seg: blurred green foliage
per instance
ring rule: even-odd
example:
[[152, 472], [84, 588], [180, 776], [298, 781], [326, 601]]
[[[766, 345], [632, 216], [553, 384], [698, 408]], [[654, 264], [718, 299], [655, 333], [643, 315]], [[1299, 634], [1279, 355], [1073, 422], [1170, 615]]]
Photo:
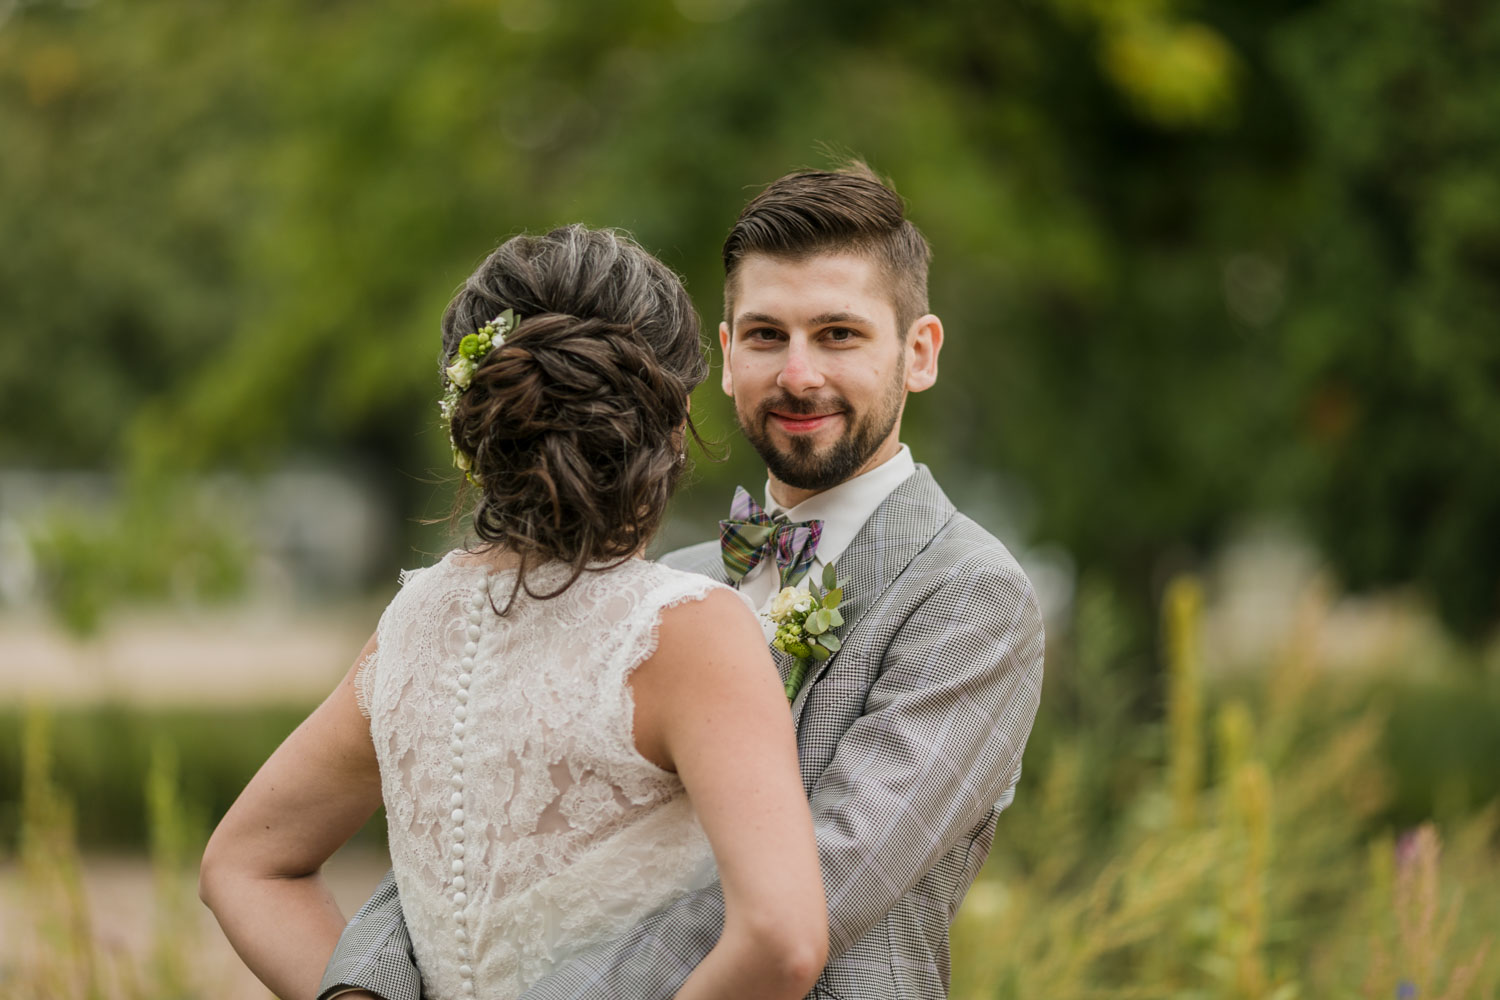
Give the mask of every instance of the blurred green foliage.
[[[1500, 508], [1500, 339], [1493, 331], [1500, 296], [1500, 6], [1466, 1], [1028, 0], [793, 4], [790, 0], [662, 0], [603, 6], [567, 0], [447, 0], [441, 3], [81, 4], [29, 0], [0, 22], [0, 464], [130, 469], [141, 478], [220, 467], [265, 469], [293, 455], [368, 470], [410, 515], [439, 511], [449, 470], [435, 414], [439, 314], [453, 287], [505, 235], [573, 220], [628, 227], [685, 275], [710, 326], [719, 311], [718, 242], [755, 187], [794, 167], [853, 150], [893, 178], [934, 246], [933, 304], [950, 330], [941, 388], [912, 402], [906, 439], [950, 486], [998, 472], [1029, 514], [1019, 531], [1064, 545], [1148, 622], [1164, 574], [1204, 552], [1247, 511], [1288, 511], [1312, 528], [1353, 587], [1417, 582], [1463, 635], [1483, 634], [1500, 607]], [[725, 465], [705, 465], [682, 504], [705, 523], [734, 480], [758, 481], [755, 456], [742, 446]], [[730, 435], [729, 409], [710, 380], [694, 406], [712, 433]], [[393, 564], [424, 535], [390, 538]]]
[[44, 568], [42, 586], [55, 614], [66, 628], [78, 635], [93, 634], [100, 626], [103, 613], [125, 593], [138, 600], [225, 600], [240, 593], [250, 556], [243, 529], [220, 516], [202, 492], [189, 489], [186, 484], [158, 477], [154, 488], [137, 487], [126, 492], [125, 502], [101, 516], [61, 507], [53, 508], [31, 532], [31, 545], [38, 565]]
[[[53, 779], [76, 805], [70, 823], [80, 845], [88, 849], [146, 849], [182, 855], [184, 840], [203, 840], [262, 764], [311, 710], [301, 706], [259, 706], [231, 709], [137, 709], [117, 704], [51, 709], [48, 742], [49, 769]], [[19, 825], [25, 757], [20, 735], [27, 713], [20, 707], [0, 709], [0, 775], [0, 848], [6, 847]], [[376, 844], [384, 844], [383, 811], [359, 835]], [[172, 813], [174, 826], [167, 830], [160, 814], [153, 829], [150, 810]], [[143, 795], [143, 775], [149, 776], [149, 795]], [[166, 767], [172, 771], [166, 779], [159, 776]]]

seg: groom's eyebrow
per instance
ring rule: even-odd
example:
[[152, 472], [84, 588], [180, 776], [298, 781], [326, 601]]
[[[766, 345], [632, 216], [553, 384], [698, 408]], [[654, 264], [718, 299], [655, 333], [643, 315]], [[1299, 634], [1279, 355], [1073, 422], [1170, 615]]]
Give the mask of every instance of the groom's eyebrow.
[[[817, 327], [843, 323], [871, 325], [872, 321], [862, 315], [844, 311], [838, 311], [819, 314], [809, 318], [807, 325]], [[743, 312], [736, 317], [734, 323], [735, 329], [748, 324], [762, 324], [779, 327], [787, 325], [780, 319], [772, 315], [758, 312]]]
[[820, 314], [811, 318], [810, 325], [815, 326], [822, 326], [845, 323], [870, 325], [872, 321], [861, 315], [845, 311]]
[[751, 311], [742, 313], [735, 317], [734, 324], [735, 329], [751, 324], [762, 324], [780, 327], [784, 325], [780, 319], [769, 314]]

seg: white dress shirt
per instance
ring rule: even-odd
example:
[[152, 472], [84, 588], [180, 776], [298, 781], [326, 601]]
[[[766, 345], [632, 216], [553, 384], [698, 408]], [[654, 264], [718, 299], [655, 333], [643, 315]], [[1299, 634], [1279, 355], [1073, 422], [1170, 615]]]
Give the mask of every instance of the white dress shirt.
[[[768, 477], [765, 490], [765, 510], [772, 515], [783, 511], [793, 522], [823, 520], [823, 528], [812, 567], [798, 586], [806, 590], [809, 579], [818, 579], [824, 566], [837, 560], [874, 512], [892, 491], [917, 471], [909, 447], [902, 443], [898, 452], [883, 464], [813, 496], [789, 509], [774, 501]], [[773, 556], [767, 555], [740, 581], [739, 590], [764, 614], [780, 588], [779, 570]], [[769, 642], [775, 631], [773, 625], [762, 616], [762, 624]]]

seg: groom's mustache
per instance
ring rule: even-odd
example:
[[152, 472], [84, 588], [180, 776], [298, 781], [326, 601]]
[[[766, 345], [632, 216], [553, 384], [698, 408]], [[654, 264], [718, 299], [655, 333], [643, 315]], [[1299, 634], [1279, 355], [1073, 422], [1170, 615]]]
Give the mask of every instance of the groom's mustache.
[[794, 416], [827, 415], [851, 410], [847, 400], [835, 394], [825, 396], [803, 397], [792, 396], [784, 391], [779, 394], [762, 400], [756, 410], [757, 419], [762, 423], [772, 412]]

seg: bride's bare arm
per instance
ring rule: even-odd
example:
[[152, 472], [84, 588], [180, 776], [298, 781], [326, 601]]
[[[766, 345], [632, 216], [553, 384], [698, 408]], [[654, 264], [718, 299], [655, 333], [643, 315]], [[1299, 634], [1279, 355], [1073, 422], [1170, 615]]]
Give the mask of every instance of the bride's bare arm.
[[206, 848], [200, 872], [200, 896], [214, 913], [229, 941], [253, 972], [280, 998], [312, 998], [345, 922], [321, 878], [320, 866], [359, 829], [381, 803], [378, 767], [366, 719], [358, 711], [354, 688], [356, 666], [376, 648], [373, 636], [338, 687], [282, 744], [248, 784], [217, 827]]
[[720, 940], [680, 988], [678, 1000], [782, 997], [801, 1000], [817, 981], [828, 955], [827, 910], [809, 808], [801, 782], [789, 708], [758, 623], [737, 594], [721, 591], [663, 612], [657, 653], [633, 673], [636, 742], [643, 756], [678, 772], [712, 846], [724, 892], [725, 920]]

